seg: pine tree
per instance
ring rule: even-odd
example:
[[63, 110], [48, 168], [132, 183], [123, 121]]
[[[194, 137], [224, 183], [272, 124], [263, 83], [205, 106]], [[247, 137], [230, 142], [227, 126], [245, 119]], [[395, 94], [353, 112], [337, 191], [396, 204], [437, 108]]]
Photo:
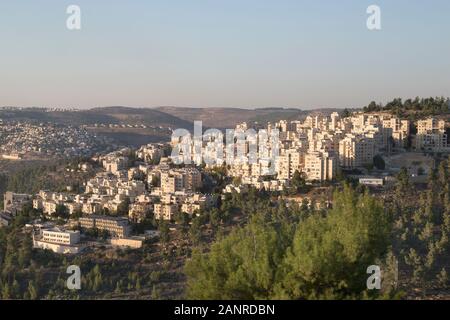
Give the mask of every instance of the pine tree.
[[21, 296], [20, 293], [20, 285], [16, 278], [14, 279], [11, 290], [11, 297], [14, 298], [19, 298]]
[[139, 276], [136, 281], [135, 289], [139, 291], [140, 289], [141, 291], [141, 281]]
[[115, 291], [115, 293], [119, 294], [122, 293], [122, 289], [121, 288], [122, 286], [121, 281], [123, 280], [119, 280], [116, 284]]
[[11, 294], [9, 285], [6, 281], [3, 285], [2, 292], [2, 299], [6, 300], [11, 299]]
[[92, 287], [93, 291], [97, 292], [98, 291], [102, 288], [103, 282], [100, 266], [97, 264], [92, 271], [92, 278], [93, 276]]
[[156, 285], [153, 285], [152, 288], [151, 299], [154, 300], [159, 300], [160, 298], [160, 294], [159, 290], [158, 290]]
[[30, 280], [28, 283], [28, 290], [29, 298], [32, 300], [36, 300], [38, 297], [38, 291], [33, 281]]
[[447, 288], [448, 284], [448, 275], [446, 270], [444, 269], [446, 268], [442, 268], [438, 275], [437, 274], [437, 278], [439, 285], [443, 287], [443, 288]]

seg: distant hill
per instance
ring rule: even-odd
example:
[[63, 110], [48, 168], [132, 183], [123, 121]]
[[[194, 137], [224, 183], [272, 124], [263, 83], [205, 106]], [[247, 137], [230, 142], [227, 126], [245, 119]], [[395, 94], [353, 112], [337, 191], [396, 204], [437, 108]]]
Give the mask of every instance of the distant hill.
[[101, 124], [144, 124], [148, 126], [156, 126], [176, 128], [191, 126], [191, 122], [180, 119], [172, 115], [153, 109], [122, 107], [106, 107], [102, 108], [95, 108], [87, 110], [77, 111], [50, 111], [43, 109], [34, 108], [22, 109], [0, 109], [0, 119], [17, 121], [24, 120], [40, 122], [51, 122], [64, 124], [83, 125], [92, 125], [96, 123]]
[[137, 124], [141, 123], [152, 126], [158, 126], [176, 128], [191, 126], [191, 122], [184, 119], [181, 119], [175, 116], [156, 109], [146, 108], [117, 107], [105, 107], [103, 108], [95, 108], [88, 111], [91, 114], [107, 116], [113, 118], [119, 122], [133, 124]]
[[50, 122], [64, 124], [80, 125], [109, 124], [143, 125], [158, 127], [169, 128], [173, 129], [178, 128], [185, 128], [189, 130], [193, 129], [193, 121], [199, 120], [203, 121], [204, 128], [233, 128], [238, 123], [245, 122], [258, 122], [262, 123], [278, 121], [283, 119], [290, 120], [302, 120], [309, 114], [318, 112], [328, 114], [338, 109], [332, 109], [310, 110], [306, 111], [298, 109], [288, 108], [272, 108], [250, 109], [224, 108], [196, 108], [174, 107], [142, 108], [137, 108], [117, 106], [75, 111], [57, 111], [38, 108], [14, 109], [0, 109], [0, 119], [6, 120], [44, 122]]
[[[192, 122], [196, 120], [202, 120], [204, 127], [223, 128], [233, 128], [237, 123], [244, 122], [258, 122], [262, 123], [278, 121], [283, 119], [290, 120], [299, 120], [303, 119], [309, 114], [313, 112], [319, 112], [312, 110], [304, 111], [304, 110], [289, 108], [272, 108], [250, 109], [224, 108], [196, 108], [174, 107], [160, 107], [156, 109], [165, 113], [170, 114], [178, 118]], [[336, 110], [334, 109], [319, 110], [324, 113], [329, 113]]]

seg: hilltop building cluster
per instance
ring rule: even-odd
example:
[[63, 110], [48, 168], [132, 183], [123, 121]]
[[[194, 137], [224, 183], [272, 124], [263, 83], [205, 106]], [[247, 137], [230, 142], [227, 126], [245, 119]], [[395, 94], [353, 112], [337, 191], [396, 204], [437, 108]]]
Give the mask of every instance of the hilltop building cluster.
[[[269, 123], [264, 127], [259, 125], [243, 123], [237, 125], [234, 130], [235, 137], [245, 136], [244, 140], [231, 146], [220, 144], [210, 136], [204, 137], [199, 146], [194, 139], [184, 136], [176, 136], [171, 139], [172, 146], [177, 149], [180, 157], [186, 157], [186, 152], [190, 153], [187, 159], [198, 164], [199, 158], [218, 159], [215, 163], [207, 163], [207, 167], [221, 166], [226, 165], [230, 176], [239, 178], [242, 185], [251, 185], [259, 189], [264, 188], [270, 191], [280, 191], [287, 187], [295, 172], [299, 172], [308, 181], [333, 181], [336, 177], [338, 170], [353, 170], [359, 168], [369, 168], [373, 166], [375, 156], [388, 154], [410, 148], [423, 152], [450, 152], [447, 134], [447, 125], [445, 121], [432, 118], [417, 122], [417, 134], [411, 135], [411, 122], [388, 113], [355, 113], [351, 116], [343, 118], [335, 112], [328, 116], [318, 115], [306, 117], [305, 121], [289, 121], [283, 120], [273, 123]], [[225, 188], [224, 192], [239, 191], [243, 188], [230, 185]], [[269, 139], [274, 129], [278, 134], [278, 139]], [[263, 130], [268, 133], [261, 139], [257, 131]], [[252, 148], [257, 151], [253, 157], [247, 155]], [[238, 150], [244, 150], [244, 156], [238, 154]], [[271, 165], [275, 170], [268, 174]]]
[[35, 124], [27, 122], [5, 122], [0, 119], [0, 157], [4, 159], [15, 160], [26, 158], [47, 158], [56, 156], [61, 157], [70, 157], [89, 156], [96, 152], [104, 151], [107, 142], [105, 139], [90, 133], [80, 127], [70, 126], [63, 126], [54, 124], [44, 123]]

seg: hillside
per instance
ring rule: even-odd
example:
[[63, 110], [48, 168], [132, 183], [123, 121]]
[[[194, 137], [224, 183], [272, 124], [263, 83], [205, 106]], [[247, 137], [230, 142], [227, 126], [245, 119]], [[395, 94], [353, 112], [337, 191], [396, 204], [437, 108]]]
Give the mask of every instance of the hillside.
[[84, 112], [90, 115], [99, 115], [113, 118], [118, 122], [130, 124], [145, 124], [151, 126], [156, 126], [176, 128], [191, 126], [191, 122], [184, 119], [181, 119], [176, 116], [166, 113], [156, 109], [146, 108], [118, 107], [106, 107], [102, 108], [95, 108]]
[[107, 107], [76, 111], [50, 111], [38, 108], [18, 109], [0, 109], [0, 119], [9, 120], [22, 121], [50, 122], [54, 123], [78, 125], [105, 124], [117, 124], [121, 123], [133, 125], [142, 124], [149, 126], [166, 127], [176, 128], [190, 126], [190, 122], [178, 118], [172, 115], [153, 109], [122, 107]]
[[40, 108], [12, 109], [0, 109], [0, 119], [18, 121], [48, 122], [64, 124], [81, 125], [108, 124], [144, 125], [152, 127], [175, 128], [181, 128], [192, 129], [193, 121], [199, 120], [203, 122], [203, 127], [226, 128], [233, 128], [236, 124], [244, 121], [249, 122], [260, 122], [262, 123], [278, 121], [283, 119], [290, 120], [300, 120], [305, 118], [308, 114], [319, 112], [327, 114], [337, 110], [337, 109], [310, 110], [306, 111], [298, 109], [286, 108], [236, 109], [238, 108], [196, 108], [174, 107], [140, 108], [114, 106], [75, 111], [57, 111]]
[[[196, 108], [174, 107], [160, 107], [155, 109], [187, 121], [202, 120], [204, 127], [225, 128], [233, 128], [237, 123], [244, 122], [261, 122], [263, 123], [277, 121], [284, 119], [289, 120], [299, 120], [304, 119], [308, 114], [318, 111], [311, 110], [305, 111], [300, 109], [282, 108], [241, 109], [235, 108]], [[328, 113], [334, 111], [334, 109], [323, 109], [319, 112]]]

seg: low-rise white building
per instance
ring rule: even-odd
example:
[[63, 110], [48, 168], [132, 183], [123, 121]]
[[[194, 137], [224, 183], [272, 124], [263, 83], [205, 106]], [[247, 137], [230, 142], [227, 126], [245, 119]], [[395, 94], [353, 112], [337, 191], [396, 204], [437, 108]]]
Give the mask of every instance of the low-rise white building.
[[75, 254], [80, 252], [83, 248], [83, 246], [79, 245], [80, 239], [80, 232], [76, 231], [64, 230], [56, 228], [50, 229], [40, 229], [39, 235], [35, 235], [33, 232], [33, 247], [35, 248], [52, 250], [53, 252], [63, 254]]

